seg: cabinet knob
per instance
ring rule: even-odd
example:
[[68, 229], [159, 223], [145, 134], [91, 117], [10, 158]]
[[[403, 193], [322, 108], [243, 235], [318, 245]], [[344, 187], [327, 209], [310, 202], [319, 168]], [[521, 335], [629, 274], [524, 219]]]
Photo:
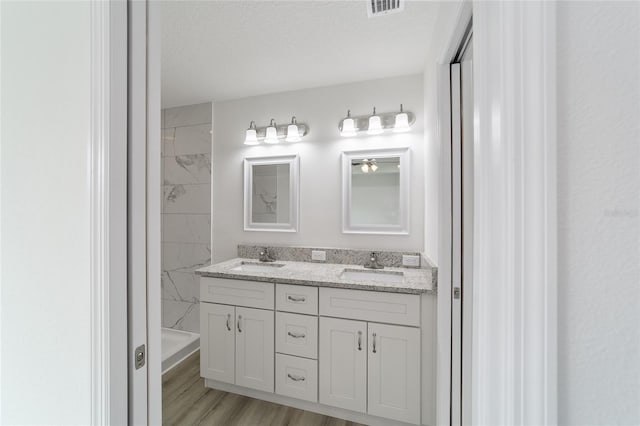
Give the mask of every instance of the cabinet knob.
[[373, 333], [372, 336], [373, 340], [372, 345], [372, 351], [373, 353], [377, 353], [376, 344], [376, 338], [377, 334], [375, 333]]
[[362, 331], [358, 331], [358, 350], [361, 351], [362, 349]]
[[231, 317], [231, 314], [227, 314], [227, 318], [226, 325], [228, 331], [231, 331], [230, 321]]
[[238, 317], [237, 324], [237, 328], [239, 333], [241, 333], [242, 332], [241, 325], [242, 316], [240, 314]]

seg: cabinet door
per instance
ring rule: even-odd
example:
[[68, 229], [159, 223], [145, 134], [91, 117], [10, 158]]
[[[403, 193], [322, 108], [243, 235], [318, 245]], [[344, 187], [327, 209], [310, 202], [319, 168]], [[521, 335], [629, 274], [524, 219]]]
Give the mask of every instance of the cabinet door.
[[274, 311], [270, 311], [259, 309], [236, 307], [236, 385], [274, 393]]
[[201, 376], [206, 378], [234, 384], [235, 323], [235, 308], [232, 306], [207, 303], [201, 303], [200, 308], [201, 352], [200, 356], [201, 368]]
[[366, 322], [320, 317], [319, 355], [320, 403], [360, 412], [366, 412], [367, 394], [366, 380], [367, 376], [366, 355], [367, 344], [366, 340], [367, 330]]
[[420, 424], [420, 330], [417, 328], [368, 323], [368, 413], [374, 415], [415, 424]]

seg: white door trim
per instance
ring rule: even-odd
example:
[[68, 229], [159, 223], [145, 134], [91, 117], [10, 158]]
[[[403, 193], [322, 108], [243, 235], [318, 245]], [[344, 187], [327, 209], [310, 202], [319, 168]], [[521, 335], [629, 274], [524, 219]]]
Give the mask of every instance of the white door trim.
[[147, 91], [147, 236], [147, 336], [148, 347], [147, 356], [148, 380], [148, 425], [162, 425], [162, 387], [161, 312], [162, 308], [161, 299], [161, 236], [162, 184], [161, 169], [162, 154], [161, 147], [161, 11], [160, 3], [156, 1], [147, 1], [147, 73], [146, 77]]
[[451, 333], [452, 295], [452, 211], [451, 163], [452, 159], [451, 145], [452, 141], [451, 122], [451, 77], [450, 64], [454, 61], [458, 48], [462, 41], [472, 16], [472, 3], [466, 0], [461, 5], [446, 44], [438, 58], [437, 78], [438, 84], [438, 132], [440, 143], [440, 177], [438, 225], [438, 257], [439, 261], [438, 270], [437, 327], [437, 378], [436, 424], [441, 425], [451, 425], [451, 349], [452, 337]]
[[127, 388], [126, 255], [126, 65], [126, 4], [122, 2], [106, 2], [99, 0], [91, 0], [91, 82], [90, 115], [90, 239], [90, 257], [91, 283], [90, 287], [91, 319], [91, 420], [94, 425], [127, 424]]
[[555, 37], [556, 33], [555, 6], [554, 2], [474, 2], [474, 76], [476, 121], [475, 150], [475, 184], [473, 332], [472, 424], [557, 424], [557, 408], [556, 217], [556, 158]]

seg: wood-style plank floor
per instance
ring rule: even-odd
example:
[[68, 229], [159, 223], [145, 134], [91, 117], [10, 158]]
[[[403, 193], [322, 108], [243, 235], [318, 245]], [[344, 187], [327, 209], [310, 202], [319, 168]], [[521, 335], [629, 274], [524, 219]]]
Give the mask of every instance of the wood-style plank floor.
[[163, 376], [163, 389], [162, 396], [164, 425], [260, 426], [363, 426], [356, 423], [251, 398], [221, 391], [210, 389], [205, 387], [199, 371], [200, 355], [199, 350]]

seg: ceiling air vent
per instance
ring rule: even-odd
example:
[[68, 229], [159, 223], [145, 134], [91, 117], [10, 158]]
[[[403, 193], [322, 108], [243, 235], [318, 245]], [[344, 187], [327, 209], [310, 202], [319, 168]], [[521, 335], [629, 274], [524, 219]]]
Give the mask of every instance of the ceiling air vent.
[[400, 12], [404, 10], [404, 0], [367, 0], [368, 8], [368, 17], [370, 18]]

